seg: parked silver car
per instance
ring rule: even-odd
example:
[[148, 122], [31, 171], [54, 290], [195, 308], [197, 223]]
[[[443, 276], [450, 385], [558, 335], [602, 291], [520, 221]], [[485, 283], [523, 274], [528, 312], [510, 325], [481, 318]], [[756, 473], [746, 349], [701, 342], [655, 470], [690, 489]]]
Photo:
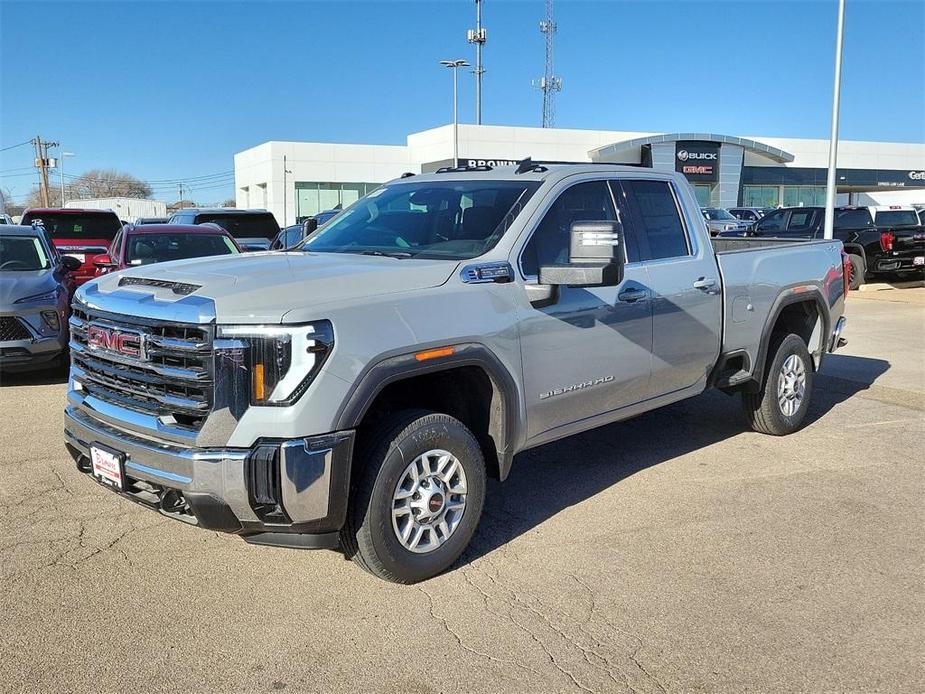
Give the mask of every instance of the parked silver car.
[[80, 266], [80, 260], [58, 254], [43, 229], [29, 226], [0, 225], [0, 368], [4, 371], [23, 371], [50, 366], [66, 353], [68, 341], [68, 320], [70, 300], [74, 289], [74, 283], [71, 273]]
[[750, 226], [750, 222], [743, 221], [736, 218], [726, 209], [720, 208], [702, 207], [701, 212], [711, 236], [716, 236], [721, 233], [725, 232], [744, 231]]

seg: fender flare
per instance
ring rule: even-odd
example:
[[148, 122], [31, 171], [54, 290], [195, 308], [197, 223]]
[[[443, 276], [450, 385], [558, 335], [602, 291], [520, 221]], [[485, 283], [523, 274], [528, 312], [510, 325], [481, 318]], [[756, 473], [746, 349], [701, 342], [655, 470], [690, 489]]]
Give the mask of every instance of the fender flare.
[[763, 329], [753, 372], [753, 383], [756, 388], [760, 388], [764, 384], [765, 374], [765, 367], [774, 327], [784, 309], [792, 304], [803, 303], [811, 300], [815, 303], [822, 325], [822, 352], [819, 359], [819, 367], [826, 350], [826, 337], [830, 334], [831, 326], [831, 316], [821, 292], [817, 287], [805, 291], [797, 292], [795, 288], [783, 291], [776, 299], [769, 313]]
[[514, 454], [519, 446], [525, 427], [525, 419], [515, 379], [497, 356], [485, 344], [473, 343], [453, 344], [454, 354], [426, 361], [417, 361], [415, 354], [428, 349], [447, 346], [446, 343], [419, 345], [411, 350], [404, 348], [396, 353], [385, 353], [372, 361], [355, 381], [348, 395], [342, 403], [335, 417], [335, 431], [358, 428], [376, 398], [386, 387], [394, 383], [418, 376], [466, 366], [477, 366], [485, 372], [502, 407], [498, 422], [496, 442], [499, 477], [503, 481], [509, 472]]

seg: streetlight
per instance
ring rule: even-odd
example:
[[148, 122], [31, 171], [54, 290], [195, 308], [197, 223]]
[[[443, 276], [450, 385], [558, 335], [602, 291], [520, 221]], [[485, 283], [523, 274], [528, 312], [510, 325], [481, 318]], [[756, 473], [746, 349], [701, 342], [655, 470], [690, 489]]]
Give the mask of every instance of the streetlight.
[[834, 232], [834, 211], [836, 192], [837, 143], [838, 139], [842, 56], [845, 0], [838, 0], [834, 84], [831, 123], [830, 145], [827, 176], [825, 217], [824, 221], [823, 238], [832, 240]]
[[61, 199], [61, 208], [65, 207], [66, 202], [65, 197], [64, 165], [64, 157], [72, 157], [76, 154], [65, 151], [60, 154], [59, 158], [60, 160], [58, 164], [60, 177]]
[[453, 70], [453, 136], [454, 146], [453, 167], [457, 166], [458, 160], [458, 68], [463, 67], [468, 67], [470, 64], [463, 59], [457, 59], [453, 60], [441, 60], [440, 64]]

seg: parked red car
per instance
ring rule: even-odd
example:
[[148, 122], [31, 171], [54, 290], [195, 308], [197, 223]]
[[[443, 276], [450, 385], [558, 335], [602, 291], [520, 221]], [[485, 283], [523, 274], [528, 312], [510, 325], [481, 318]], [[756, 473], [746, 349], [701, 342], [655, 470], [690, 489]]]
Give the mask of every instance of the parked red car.
[[110, 246], [108, 253], [96, 257], [95, 264], [98, 275], [131, 267], [175, 260], [199, 257], [240, 253], [241, 249], [231, 235], [222, 228], [212, 224], [196, 225], [154, 224], [137, 226], [128, 223], [117, 233]]
[[33, 208], [25, 210], [21, 220], [23, 226], [37, 225], [43, 227], [60, 254], [76, 257], [82, 264], [73, 274], [77, 287], [97, 275], [96, 258], [105, 253], [122, 226], [120, 219], [112, 210], [65, 208]]

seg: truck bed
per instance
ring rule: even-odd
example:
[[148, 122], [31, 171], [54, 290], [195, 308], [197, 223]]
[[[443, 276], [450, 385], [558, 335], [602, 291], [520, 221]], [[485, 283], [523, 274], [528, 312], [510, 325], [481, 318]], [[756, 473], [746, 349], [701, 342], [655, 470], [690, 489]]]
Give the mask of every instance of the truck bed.
[[[723, 354], [743, 353], [747, 355], [745, 374], [751, 374], [758, 357], [757, 352], [766, 323], [773, 318], [781, 303], [795, 298], [814, 297], [841, 316], [844, 297], [844, 280], [841, 255], [842, 242], [837, 240], [809, 240], [774, 238], [713, 238], [713, 244], [724, 290], [722, 345]], [[827, 346], [823, 338], [832, 327], [819, 324], [809, 347], [818, 365]]]

